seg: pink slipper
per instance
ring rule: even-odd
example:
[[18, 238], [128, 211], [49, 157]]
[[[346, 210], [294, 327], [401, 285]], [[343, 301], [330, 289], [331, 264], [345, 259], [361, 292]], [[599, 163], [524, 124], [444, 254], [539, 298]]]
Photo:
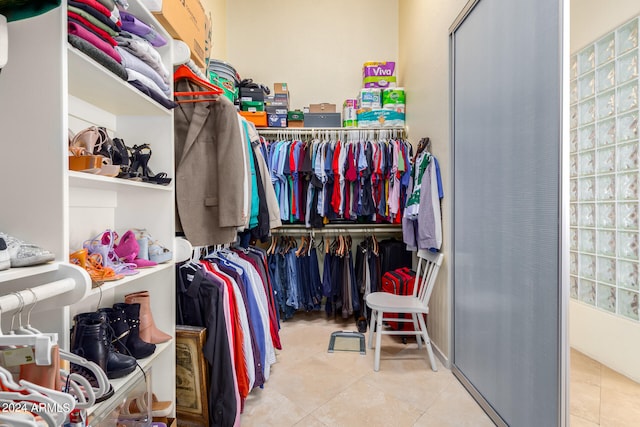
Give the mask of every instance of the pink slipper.
[[158, 263], [148, 260], [138, 258], [139, 246], [134, 234], [132, 230], [128, 230], [120, 239], [114, 250], [120, 259], [136, 264], [137, 268], [142, 268], [156, 266]]

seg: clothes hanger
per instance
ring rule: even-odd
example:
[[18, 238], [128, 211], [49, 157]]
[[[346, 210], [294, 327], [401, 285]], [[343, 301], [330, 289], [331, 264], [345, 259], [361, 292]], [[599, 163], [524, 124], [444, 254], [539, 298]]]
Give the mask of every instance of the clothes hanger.
[[56, 427], [62, 425], [64, 422], [67, 414], [63, 410], [51, 414], [38, 408], [56, 408], [57, 403], [53, 400], [37, 392], [33, 391], [26, 394], [18, 392], [0, 392], [0, 401], [7, 402], [24, 402], [25, 407], [29, 409], [27, 411], [38, 415], [44, 419], [49, 427]]
[[416, 152], [414, 156], [413, 160], [414, 164], [419, 154], [423, 151], [431, 151], [431, 142], [429, 137], [425, 137], [425, 138], [420, 139]]
[[[90, 386], [92, 389], [96, 400], [109, 392], [111, 388], [107, 375], [97, 364], [75, 354], [62, 349], [59, 349], [59, 356], [61, 360], [65, 360], [80, 366], [86, 369], [92, 373], [96, 380], [98, 388]], [[70, 374], [61, 369], [61, 374], [65, 379]]]
[[[174, 97], [191, 96], [197, 96], [210, 95], [217, 96], [223, 94], [224, 90], [217, 86], [199, 77], [186, 65], [180, 65], [174, 72], [174, 82], [183, 79], [195, 84], [206, 90], [194, 91], [174, 92]], [[202, 102], [217, 101], [218, 97], [209, 97], [205, 98], [201, 98], [180, 100], [176, 100], [177, 103]]]
[[[34, 348], [35, 363], [40, 366], [47, 365], [51, 365], [51, 353], [53, 345], [57, 344], [58, 340], [58, 335], [55, 333], [44, 333], [29, 335], [3, 334], [2, 329], [0, 324], [0, 346], [12, 348], [20, 346], [33, 346]], [[2, 314], [2, 309], [0, 306], [0, 319]], [[13, 317], [12, 319], [12, 328], [13, 326]]]
[[79, 374], [74, 373], [70, 373], [61, 369], [60, 372], [61, 380], [65, 386], [66, 393], [68, 393], [76, 399], [75, 407], [78, 409], [86, 409], [92, 406], [96, 403], [96, 396], [94, 390], [88, 380]]
[[302, 236], [301, 239], [301, 243], [298, 249], [295, 253], [297, 257], [303, 256], [306, 248], [307, 247], [308, 239], [306, 236]]
[[23, 390], [37, 392], [50, 399], [56, 404], [56, 413], [61, 412], [63, 413], [65, 418], [76, 406], [76, 401], [74, 397], [67, 393], [41, 386], [25, 380], [20, 380], [19, 383]]
[[25, 306], [25, 302], [23, 296], [18, 292], [17, 291], [16, 295], [20, 300], [20, 309], [18, 315], [18, 327], [15, 331], [16, 335], [34, 335], [34, 332], [31, 330], [26, 328], [22, 323], [22, 312]]
[[30, 288], [26, 289], [31, 292], [34, 298], [34, 301], [29, 310], [27, 314], [27, 322], [26, 329], [31, 331], [34, 334], [40, 334], [41, 332], [35, 328], [30, 325], [30, 316], [38, 301], [38, 297], [36, 293]]
[[[0, 414], [0, 427], [38, 427], [35, 417], [31, 413], [23, 412], [5, 412]], [[11, 401], [2, 401], [2, 407], [11, 407], [10, 405], [15, 402]]]
[[0, 366], [0, 390], [13, 390], [17, 389], [21, 386], [14, 381], [12, 373], [2, 366]]

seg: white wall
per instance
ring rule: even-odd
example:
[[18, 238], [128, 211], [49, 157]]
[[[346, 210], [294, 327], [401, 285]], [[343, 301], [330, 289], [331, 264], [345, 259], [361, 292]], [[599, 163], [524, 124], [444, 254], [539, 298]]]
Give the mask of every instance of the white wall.
[[443, 200], [443, 250], [445, 257], [431, 300], [428, 327], [433, 341], [445, 358], [449, 358], [451, 350], [450, 336], [451, 332], [450, 279], [451, 265], [449, 261], [451, 256], [450, 237], [451, 199], [451, 179], [449, 133], [449, 27], [468, 0], [399, 0], [400, 33], [399, 68], [399, 77], [407, 91], [406, 108], [410, 139], [415, 145], [421, 137], [431, 137], [432, 151], [439, 161], [442, 175], [445, 196]]
[[570, 52], [574, 53], [581, 48], [640, 13], [640, 2], [637, 0], [610, 0], [606, 1], [598, 0], [571, 0], [570, 6], [571, 10], [570, 35]]
[[275, 82], [285, 82], [289, 84], [291, 109], [299, 109], [311, 103], [329, 102], [337, 104], [339, 112], [345, 99], [355, 97], [362, 85], [362, 64], [369, 60], [398, 61], [398, 0], [227, 0], [227, 59], [236, 69], [242, 78], [251, 78], [272, 88]]
[[209, 46], [211, 52], [209, 57], [222, 60], [226, 60], [227, 54], [227, 24], [226, 9], [227, 0], [201, 0], [206, 13], [211, 18], [212, 26], [211, 37]]
[[[635, 380], [640, 382], [640, 324], [602, 311], [572, 299], [569, 308], [569, 338], [571, 346], [611, 368]], [[602, 1], [598, 0], [571, 0], [571, 31], [570, 52], [574, 53], [586, 45], [637, 15], [640, 14], [640, 2], [633, 0]]]

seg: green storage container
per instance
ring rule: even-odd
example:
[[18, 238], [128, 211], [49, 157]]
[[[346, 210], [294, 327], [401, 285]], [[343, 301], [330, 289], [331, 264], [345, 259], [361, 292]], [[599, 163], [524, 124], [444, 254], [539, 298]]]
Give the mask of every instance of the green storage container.
[[258, 101], [243, 101], [245, 102], [241, 102], [241, 111], [245, 111], [260, 112], [264, 111], [264, 102]]
[[288, 114], [288, 121], [304, 121], [304, 113], [301, 111], [297, 110], [295, 111], [289, 111]]

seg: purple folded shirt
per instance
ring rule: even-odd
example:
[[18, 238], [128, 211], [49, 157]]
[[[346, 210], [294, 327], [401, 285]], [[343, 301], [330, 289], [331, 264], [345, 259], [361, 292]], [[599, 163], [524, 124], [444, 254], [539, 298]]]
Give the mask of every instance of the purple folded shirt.
[[120, 11], [122, 25], [122, 29], [145, 39], [150, 42], [153, 46], [158, 47], [166, 45], [167, 42], [157, 31], [138, 19], [133, 15], [125, 11]]
[[103, 52], [108, 55], [119, 63], [121, 63], [122, 59], [119, 53], [115, 50], [113, 46], [103, 40], [92, 32], [77, 24], [72, 22], [68, 22], [68, 33], [79, 37], [90, 43]]

